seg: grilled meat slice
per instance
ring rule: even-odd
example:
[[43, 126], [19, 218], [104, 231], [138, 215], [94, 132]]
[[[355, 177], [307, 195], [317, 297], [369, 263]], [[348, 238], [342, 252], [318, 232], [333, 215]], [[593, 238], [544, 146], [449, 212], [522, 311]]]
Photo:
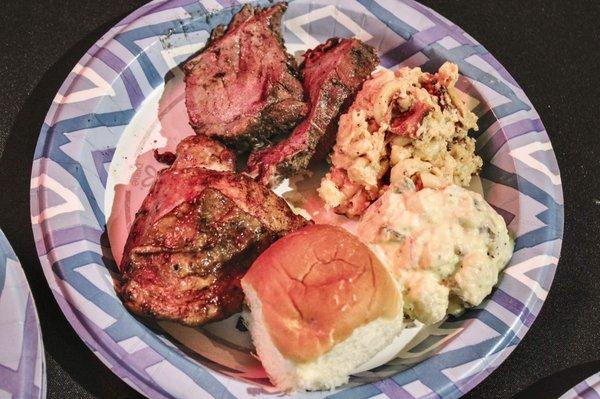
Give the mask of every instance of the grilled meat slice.
[[[276, 239], [306, 224], [303, 218], [294, 214], [283, 200], [265, 187], [246, 176], [232, 173], [232, 154], [220, 145], [205, 137], [186, 138], [178, 147], [173, 165], [161, 172], [137, 214], [127, 241], [121, 266], [122, 276], [120, 295], [126, 307], [134, 313], [159, 319], [171, 320], [192, 326], [223, 319], [240, 310], [243, 296], [239, 281], [255, 258]], [[210, 170], [201, 166], [208, 166], [222, 170]]]
[[370, 46], [356, 39], [344, 39], [334, 38], [306, 53], [302, 69], [303, 85], [309, 96], [310, 108], [308, 116], [292, 133], [288, 138], [273, 146], [252, 154], [248, 162], [248, 173], [266, 185], [275, 186], [284, 178], [307, 168], [313, 160], [323, 159], [333, 146], [338, 125], [339, 116], [346, 111], [364, 82], [376, 67], [379, 61], [374, 49]]
[[261, 9], [246, 5], [236, 14], [226, 31], [222, 26], [215, 28], [208, 44], [200, 53], [185, 64], [186, 103], [191, 125], [196, 132], [220, 139], [239, 148], [263, 145], [271, 135], [289, 131], [307, 114], [307, 106], [303, 100], [304, 94], [301, 83], [297, 80], [297, 67], [294, 59], [285, 52], [281, 31], [281, 18], [287, 6], [283, 2], [269, 8]]

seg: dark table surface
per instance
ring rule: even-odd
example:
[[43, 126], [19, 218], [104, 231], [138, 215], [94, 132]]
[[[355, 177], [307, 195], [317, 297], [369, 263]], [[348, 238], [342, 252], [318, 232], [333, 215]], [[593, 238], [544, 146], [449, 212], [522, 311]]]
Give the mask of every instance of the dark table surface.
[[[569, 1], [426, 0], [422, 1], [462, 27], [487, 48], [520, 83], [541, 116], [553, 144], [561, 171], [565, 201], [565, 231], [562, 253], [552, 288], [539, 316], [522, 342], [502, 365], [465, 397], [472, 398], [553, 398], [600, 369], [600, 125], [598, 121], [600, 114], [600, 5], [599, 1]], [[41, 124], [53, 97], [70, 70], [90, 46], [115, 23], [145, 2], [137, 0], [3, 0], [0, 15], [0, 66], [1, 70], [0, 95], [0, 224], [21, 260], [34, 294], [40, 314], [47, 360], [48, 398], [132, 398], [140, 396], [109, 371], [84, 345], [62, 315], [45, 281], [36, 255], [29, 219], [29, 180], [33, 153]]]

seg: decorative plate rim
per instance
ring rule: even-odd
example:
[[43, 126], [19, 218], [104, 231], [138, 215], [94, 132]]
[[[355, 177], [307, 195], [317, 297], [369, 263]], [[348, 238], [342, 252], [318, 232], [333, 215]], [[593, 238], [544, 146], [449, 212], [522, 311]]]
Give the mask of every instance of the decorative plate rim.
[[[9, 259], [18, 264], [18, 273], [26, 285], [27, 291], [27, 304], [25, 309], [25, 313], [30, 311], [35, 323], [35, 327], [36, 333], [35, 342], [26, 341], [26, 331], [23, 332], [23, 338], [22, 347], [29, 345], [33, 345], [37, 346], [34, 360], [35, 366], [34, 372], [30, 376], [32, 381], [24, 381], [28, 386], [30, 382], [34, 387], [38, 387], [36, 398], [45, 398], [47, 386], [46, 381], [46, 366], [44, 348], [40, 323], [36, 305], [28, 280], [25, 274], [21, 263], [4, 232], [0, 228], [0, 256], [4, 257], [5, 262]], [[23, 379], [27, 378], [27, 373], [23, 373], [22, 366], [23, 358], [22, 356], [17, 373]], [[0, 279], [0, 297], [2, 294], [5, 282], [4, 279]], [[35, 370], [39, 367], [40, 371], [39, 376], [36, 376]], [[9, 266], [5, 264], [4, 271]], [[25, 367], [31, 366], [29, 362]], [[27, 319], [22, 322], [27, 324]], [[14, 395], [15, 392], [8, 392]]]
[[[158, 397], [168, 397], [169, 393], [155, 386], [152, 380], [134, 367], [125, 365], [132, 377], [138, 377], [135, 382], [115, 370], [116, 366], [123, 367], [120, 357], [105, 347], [105, 337], [97, 336], [98, 332], [90, 330], [84, 315], [77, 311], [77, 307], [67, 300], [59, 293], [66, 289], [54, 266], [61, 263], [62, 259], [56, 259], [55, 250], [60, 247], [53, 246], [51, 217], [40, 220], [49, 199], [43, 189], [48, 183], [46, 172], [47, 160], [46, 155], [53, 151], [54, 134], [52, 128], [64, 109], [58, 93], [48, 112], [37, 143], [31, 177], [31, 201], [32, 227], [36, 241], [36, 247], [45, 276], [61, 309], [79, 336], [101, 361], [127, 383], [141, 393]], [[554, 254], [557, 264], [562, 243], [564, 216], [559, 169], [549, 140], [537, 113], [518, 84], [500, 63], [475, 40], [459, 27], [434, 11], [413, 0], [401, 0], [397, 4], [405, 4], [433, 18], [445, 29], [453, 29], [466, 37], [473, 45], [481, 48], [490, 66], [511, 84], [510, 88], [519, 91], [522, 100], [530, 106], [526, 120], [538, 122], [540, 139], [549, 144], [539, 162], [557, 172], [558, 184], [545, 184], [544, 188], [557, 205], [554, 213], [545, 217], [548, 227], [554, 231], [555, 235], [550, 248]], [[457, 397], [467, 392], [489, 375], [507, 357], [530, 327], [544, 302], [537, 303], [533, 290], [523, 305], [509, 329], [496, 346], [477, 361], [477, 371], [460, 381], [460, 387], [451, 381], [437, 393], [445, 397]], [[146, 17], [162, 7], [170, 12], [176, 7], [164, 8], [173, 5], [196, 3], [192, 0], [155, 0], [135, 10], [115, 25], [84, 54], [74, 69], [64, 81], [58, 92], [66, 96], [80, 77], [78, 72], [87, 67], [94, 56], [119, 35], [137, 25], [143, 25]], [[372, 394], [363, 389], [364, 385], [343, 391], [334, 397], [366, 397]], [[514, 184], [520, 193], [524, 185], [532, 184], [521, 176], [518, 172], [524, 167], [515, 162]], [[226, 389], [220, 390], [218, 381], [216, 386], [204, 387], [213, 397], [217, 394], [231, 395]], [[366, 386], [376, 386], [378, 391], [373, 393], [388, 392], [387, 379]], [[554, 276], [554, 268], [544, 274], [544, 284], [549, 290]], [[95, 98], [86, 105], [92, 115], [104, 96]], [[168, 347], [167, 352], [179, 357], [177, 349]], [[125, 64], [117, 73], [118, 77], [127, 69], [129, 64]], [[86, 246], [103, 244], [84, 240]], [[471, 316], [464, 325], [472, 324], [476, 318]], [[186, 359], [192, 367], [202, 368], [192, 361]], [[150, 334], [142, 325], [139, 333]], [[397, 380], [394, 390], [403, 389]], [[140, 54], [128, 54], [133, 61]], [[499, 130], [505, 129], [504, 122], [499, 122]], [[434, 356], [420, 363], [430, 362], [438, 356]], [[219, 3], [231, 3], [225, 0]], [[208, 13], [213, 11], [205, 7]], [[138, 106], [133, 106], [134, 113]]]
[[591, 375], [580, 382], [561, 395], [559, 399], [575, 399], [593, 397], [597, 397], [600, 393], [600, 371]]

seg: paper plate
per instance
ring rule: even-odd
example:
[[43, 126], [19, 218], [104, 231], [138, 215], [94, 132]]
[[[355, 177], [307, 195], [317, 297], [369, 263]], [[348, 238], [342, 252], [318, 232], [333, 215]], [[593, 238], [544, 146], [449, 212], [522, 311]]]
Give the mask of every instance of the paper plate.
[[595, 399], [600, 398], [600, 373], [596, 373], [578, 384], [569, 390], [560, 397], [560, 399]]
[[0, 230], [0, 398], [44, 398], [46, 391], [45, 359], [41, 331], [35, 304], [27, 280], [19, 262], [4, 233]]
[[[40, 262], [59, 305], [81, 338], [113, 372], [140, 392], [152, 398], [194, 398], [211, 396], [220, 398], [272, 396], [272, 389], [259, 363], [250, 354], [249, 336], [238, 327], [238, 316], [195, 330], [168, 323], [151, 324], [130, 316], [116, 296], [112, 280], [132, 216], [161, 167], [152, 157], [152, 148], [172, 149], [181, 138], [193, 133], [187, 123], [180, 65], [203, 45], [216, 25], [228, 22], [241, 5], [227, 0], [169, 0], [150, 2], [110, 29], [80, 60], [57, 93], [42, 128], [35, 155], [31, 184], [31, 215]], [[515, 254], [490, 298], [464, 315], [415, 333], [393, 360], [377, 368], [354, 375], [349, 384], [334, 391], [306, 393], [297, 397], [367, 398], [383, 394], [392, 397], [458, 397], [484, 379], [509, 355], [535, 320], [550, 287], [559, 257], [563, 226], [563, 204], [560, 177], [552, 147], [537, 113], [515, 80], [480, 44], [451, 22], [414, 1], [329, 1], [292, 0], [284, 18], [284, 36], [289, 52], [294, 54], [312, 47], [332, 36], [357, 37], [377, 48], [383, 67], [418, 66], [432, 72], [447, 60], [457, 63], [462, 74], [458, 86], [478, 117], [477, 150], [485, 162], [479, 189], [505, 219], [516, 240]]]

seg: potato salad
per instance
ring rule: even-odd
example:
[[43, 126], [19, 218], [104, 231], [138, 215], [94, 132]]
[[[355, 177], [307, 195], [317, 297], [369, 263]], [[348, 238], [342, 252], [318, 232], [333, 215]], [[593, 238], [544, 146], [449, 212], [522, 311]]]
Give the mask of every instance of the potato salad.
[[364, 213], [358, 228], [359, 235], [392, 271], [403, 288], [405, 314], [425, 324], [433, 324], [443, 319], [447, 313], [456, 313], [465, 308], [478, 305], [491, 291], [498, 279], [499, 272], [504, 268], [512, 255], [513, 245], [503, 218], [477, 193], [469, 191], [457, 185], [450, 185], [442, 189], [425, 188], [419, 191], [401, 190], [388, 190]]

